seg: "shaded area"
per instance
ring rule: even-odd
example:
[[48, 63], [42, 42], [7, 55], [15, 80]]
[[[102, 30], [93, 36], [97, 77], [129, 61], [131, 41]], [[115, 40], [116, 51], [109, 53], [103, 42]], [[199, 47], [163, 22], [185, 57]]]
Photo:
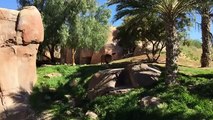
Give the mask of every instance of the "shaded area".
[[[49, 66], [49, 70], [45, 71], [46, 72], [53, 72], [53, 71], [61, 73], [64, 77], [62, 79], [58, 78], [48, 79], [44, 78], [44, 76], [40, 75], [39, 78], [43, 78], [42, 79], [38, 81], [38, 83], [36, 87], [34, 87], [32, 95], [30, 96], [30, 100], [32, 107], [36, 110], [37, 114], [41, 116], [43, 112], [47, 112], [45, 110], [56, 109], [60, 111], [51, 111], [47, 114], [52, 114], [52, 119], [56, 119], [56, 120], [60, 119], [77, 118], [81, 117], [80, 118], [84, 117], [84, 113], [86, 113], [87, 107], [86, 107], [89, 102], [86, 96], [87, 96], [86, 91], [88, 85], [88, 81], [92, 75], [100, 70], [106, 69], [109, 67], [107, 66], [94, 65], [92, 66], [77, 66], [72, 68], [72, 66]], [[55, 81], [57, 85], [57, 87], [53, 85], [52, 87], [51, 85], [51, 81]], [[45, 69], [44, 67], [40, 67], [40, 69]], [[110, 66], [110, 68], [112, 67], [114, 66]], [[118, 66], [117, 64], [116, 67]]]
[[179, 77], [181, 85], [186, 86], [189, 92], [198, 96], [201, 97], [209, 99], [213, 99], [213, 74], [202, 74], [192, 75], [192, 76], [181, 73], [180, 74], [180, 79]]
[[[89, 110], [93, 111], [98, 114], [99, 120], [127, 120], [131, 119], [138, 120], [145, 119], [154, 120], [158, 119], [159, 120], [190, 119], [190, 120], [199, 119], [209, 119], [213, 118], [213, 105], [211, 101], [212, 99], [213, 93], [211, 89], [213, 86], [212, 80], [208, 79], [210, 74], [199, 74], [187, 75], [190, 73], [179, 73], [178, 84], [171, 87], [165, 86], [164, 79], [163, 75], [162, 75], [158, 84], [149, 88], [143, 88], [133, 89], [129, 92], [125, 94], [119, 95], [108, 95], [97, 97], [95, 100], [91, 101], [88, 100], [86, 90], [88, 85], [88, 81], [94, 73], [104, 69], [111, 68], [120, 68], [125, 66], [129, 63], [125, 63], [121, 64], [113, 64], [109, 66], [91, 65], [93, 66], [56, 66], [44, 67], [38, 68], [39, 78], [38, 84], [30, 98], [31, 105], [34, 109], [39, 117], [46, 118], [50, 116], [51, 119], [60, 120], [76, 118], [79, 119], [85, 119], [85, 113]], [[163, 101], [160, 106], [150, 107], [141, 108], [139, 104], [140, 99], [147, 96], [154, 96], [158, 97]], [[59, 72], [64, 76], [57, 78], [52, 78], [48, 79], [42, 77], [47, 74], [52, 72]], [[164, 70], [164, 68], [157, 66], [153, 66], [159, 69]], [[119, 79], [126, 79], [124, 77]]]
[[[5, 95], [3, 98], [1, 95], [1, 108], [0, 119], [7, 120], [16, 120], [14, 119], [20, 120], [24, 119], [25, 120], [36, 120], [36, 117], [34, 112], [31, 108], [29, 104], [29, 93], [25, 91], [26, 90], [20, 88], [20, 91], [16, 93], [10, 93], [9, 95]], [[1, 110], [4, 109], [3, 111]]]
[[[211, 89], [213, 87], [212, 81], [207, 78], [210, 75], [202, 73], [202, 77], [197, 77], [197, 75], [192, 76], [187, 75], [179, 73], [179, 77], [178, 84], [171, 87], [166, 87], [164, 81], [164, 77], [162, 76], [160, 81], [159, 81], [158, 85], [154, 86], [151, 88], [147, 88], [135, 89], [128, 93], [124, 95], [116, 96], [108, 96], [104, 97], [104, 96], [98, 98], [90, 104], [94, 111], [100, 114], [100, 118], [106, 120], [127, 120], [131, 119], [138, 120], [144, 119], [155, 120], [168, 120], [185, 119], [189, 120], [202, 119], [213, 119], [213, 105], [211, 101], [212, 99], [213, 93]], [[160, 106], [143, 108], [139, 108], [138, 100], [146, 96], [158, 96], [164, 102]], [[189, 87], [192, 85], [193, 89]]]

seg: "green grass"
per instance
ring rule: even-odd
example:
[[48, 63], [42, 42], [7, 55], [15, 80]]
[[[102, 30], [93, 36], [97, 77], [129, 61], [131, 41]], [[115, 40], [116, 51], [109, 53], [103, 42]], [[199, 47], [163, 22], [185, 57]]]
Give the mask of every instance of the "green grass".
[[[143, 120], [141, 119], [150, 120], [208, 120], [213, 119], [213, 70], [211, 69], [192, 68], [180, 66], [179, 78], [178, 79], [179, 85], [175, 85], [171, 87], [167, 87], [164, 83], [164, 78], [162, 77], [158, 84], [151, 88], [140, 88], [131, 90], [129, 93], [121, 95], [113, 95], [101, 96], [92, 101], [89, 101], [86, 96], [86, 92], [88, 81], [94, 73], [98, 71], [106, 68], [102, 66], [95, 65], [89, 66], [70, 66], [59, 65], [55, 66], [44, 67], [38, 68], [38, 82], [35, 87], [33, 93], [30, 98], [30, 102], [34, 110], [39, 114], [47, 110], [51, 110], [53, 115], [53, 119], [58, 120], [86, 119], [85, 114], [87, 110], [91, 110], [98, 114], [99, 120]], [[139, 100], [145, 96], [155, 96], [160, 98], [163, 102], [159, 106], [142, 108], [139, 105]], [[49, 79], [44, 77], [47, 73], [58, 72], [64, 76]], [[72, 87], [69, 86], [69, 83], [74, 80], [77, 81], [77, 85]], [[112, 66], [115, 67], [121, 67], [120, 63]], [[65, 96], [70, 95], [70, 98]]]

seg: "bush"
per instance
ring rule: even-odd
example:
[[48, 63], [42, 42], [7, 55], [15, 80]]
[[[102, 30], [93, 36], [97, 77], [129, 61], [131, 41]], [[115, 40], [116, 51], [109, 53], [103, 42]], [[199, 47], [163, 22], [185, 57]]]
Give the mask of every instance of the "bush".
[[181, 45], [185, 46], [189, 46], [187, 47], [192, 46], [193, 46], [197, 48], [201, 48], [202, 47], [202, 43], [198, 40], [183, 40], [185, 41], [181, 41]]

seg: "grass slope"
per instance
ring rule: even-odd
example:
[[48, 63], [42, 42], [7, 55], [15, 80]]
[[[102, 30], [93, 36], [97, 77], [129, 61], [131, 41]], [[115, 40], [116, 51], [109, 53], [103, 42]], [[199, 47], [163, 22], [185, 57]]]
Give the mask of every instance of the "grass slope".
[[[86, 111], [91, 110], [98, 114], [99, 120], [139, 120], [143, 119], [150, 120], [173, 120], [190, 119], [192, 120], [213, 119], [213, 69], [209, 69], [193, 68], [180, 66], [179, 79], [179, 85], [175, 85], [171, 87], [165, 87], [164, 82], [163, 75], [157, 85], [152, 88], [147, 89], [143, 88], [134, 89], [127, 94], [119, 95], [110, 95], [98, 97], [94, 101], [89, 101], [86, 97], [86, 92], [88, 81], [94, 73], [98, 71], [106, 68], [103, 66], [96, 65], [86, 66], [72, 66], [58, 65], [56, 66], [52, 66], [42, 67], [38, 68], [38, 82], [35, 87], [33, 93], [30, 98], [30, 102], [34, 110], [39, 114], [49, 111], [53, 115], [52, 119], [59, 120], [84, 119], [88, 119], [85, 116]], [[155, 96], [160, 98], [163, 102], [163, 103], [156, 107], [148, 107], [142, 109], [139, 105], [139, 100], [145, 96]], [[62, 74], [62, 77], [48, 78], [43, 77], [48, 73], [52, 73], [57, 72]], [[70, 84], [73, 80], [77, 84], [71, 87]], [[121, 64], [114, 64], [113, 67], [121, 67]]]

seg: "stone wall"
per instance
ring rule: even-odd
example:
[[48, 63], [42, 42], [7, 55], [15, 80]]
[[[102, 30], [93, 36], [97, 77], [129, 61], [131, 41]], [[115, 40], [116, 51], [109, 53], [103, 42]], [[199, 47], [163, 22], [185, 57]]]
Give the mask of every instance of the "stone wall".
[[11, 10], [0, 8], [0, 102], [0, 119], [20, 119], [24, 118], [25, 119], [27, 115], [30, 115], [25, 111], [23, 111], [27, 105], [27, 97], [31, 91], [33, 86], [35, 83], [37, 78], [36, 73], [36, 58], [37, 52], [39, 45], [43, 40], [44, 36], [44, 30], [40, 13], [34, 6], [29, 6], [22, 9], [21, 11]]

